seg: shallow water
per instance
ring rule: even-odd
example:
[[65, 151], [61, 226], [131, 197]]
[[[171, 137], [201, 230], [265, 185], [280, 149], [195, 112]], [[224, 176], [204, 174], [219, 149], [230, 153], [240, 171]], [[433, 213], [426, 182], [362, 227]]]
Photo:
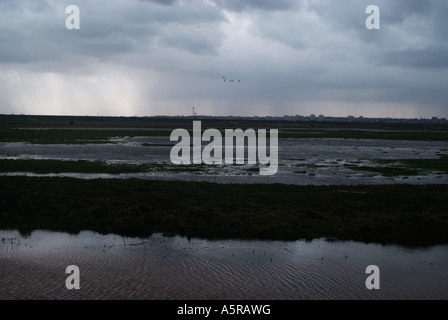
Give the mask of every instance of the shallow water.
[[[279, 167], [276, 175], [260, 176], [257, 171], [250, 171], [251, 165], [231, 166], [227, 165], [215, 166], [206, 166], [202, 172], [173, 172], [169, 170], [159, 170], [155, 172], [113, 175], [107, 174], [78, 174], [68, 173], [56, 175], [38, 175], [31, 173], [4, 173], [0, 175], [61, 176], [87, 179], [98, 178], [130, 178], [199, 181], [226, 183], [278, 183], [304, 185], [390, 184], [394, 183], [421, 184], [448, 184], [448, 175], [444, 173], [431, 173], [423, 175], [387, 177], [375, 173], [355, 171], [344, 166], [360, 164], [369, 166], [376, 165], [369, 160], [382, 159], [433, 159], [448, 153], [448, 142], [377, 140], [336, 139], [279, 139]], [[89, 145], [34, 145], [19, 143], [5, 143], [0, 148], [0, 159], [46, 159], [69, 160], [102, 160], [106, 161], [138, 164], [143, 163], [165, 163], [172, 168], [169, 157], [171, 146], [175, 143], [169, 141], [169, 137], [135, 137], [116, 140], [117, 144]], [[152, 146], [142, 146], [147, 142]]]
[[[448, 245], [425, 248], [407, 248], [355, 242], [329, 242], [322, 239], [306, 242], [254, 241], [232, 240], [211, 241], [194, 238], [190, 240], [178, 236], [169, 238], [156, 234], [148, 238], [126, 238], [115, 235], [106, 235], [85, 231], [77, 235], [39, 230], [26, 237], [20, 236], [17, 231], [0, 231], [0, 237], [4, 239], [0, 244], [0, 299], [264, 299], [268, 300], [287, 299], [448, 299]], [[80, 268], [81, 290], [66, 290], [65, 285], [67, 265], [76, 265]], [[377, 265], [380, 269], [380, 290], [368, 290], [365, 285], [367, 275], [364, 271], [368, 265]]]

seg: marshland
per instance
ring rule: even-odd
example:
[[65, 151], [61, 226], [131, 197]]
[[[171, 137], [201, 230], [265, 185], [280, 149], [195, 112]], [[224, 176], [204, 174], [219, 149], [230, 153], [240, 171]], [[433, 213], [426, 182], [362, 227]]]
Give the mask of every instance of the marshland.
[[[324, 291], [332, 298], [342, 295], [369, 298], [446, 298], [448, 278], [441, 270], [447, 266], [448, 190], [448, 132], [440, 125], [393, 125], [379, 124], [267, 122], [259, 121], [203, 121], [203, 128], [279, 128], [279, 167], [276, 175], [265, 177], [258, 175], [258, 165], [173, 165], [168, 156], [174, 143], [168, 140], [171, 131], [177, 128], [191, 128], [192, 120], [130, 118], [1, 116], [0, 129], [0, 236], [11, 241], [1, 242], [2, 282], [6, 285], [19, 275], [14, 272], [38, 263], [29, 257], [41, 255], [62, 265], [73, 257], [85, 264], [90, 280], [94, 280], [93, 268], [104, 268], [104, 276], [132, 277], [128, 271], [139, 265], [145, 287], [126, 286], [112, 282], [119, 290], [101, 298], [219, 298], [238, 297], [265, 298], [314, 298]], [[391, 288], [375, 295], [365, 290], [362, 267], [375, 263], [389, 272], [385, 279]], [[248, 271], [254, 272], [246, 293], [223, 283], [232, 274], [243, 279]], [[49, 282], [49, 291], [40, 294], [51, 298], [54, 282], [54, 267], [39, 262], [38, 274]], [[23, 294], [24, 287], [30, 289], [29, 298], [39, 297], [30, 283], [1, 296], [6, 298]], [[183, 274], [188, 265], [193, 271], [183, 281], [167, 277], [169, 270]], [[338, 275], [335, 283], [318, 282], [318, 278], [331, 273]], [[192, 288], [188, 293], [177, 288], [166, 289], [170, 282]], [[105, 282], [95, 289], [91, 282], [83, 297], [92, 296]], [[149, 284], [156, 273], [165, 274], [153, 288]], [[206, 283], [223, 282], [221, 292]], [[359, 280], [349, 279], [348, 274], [360, 272]], [[279, 276], [278, 282], [264, 283], [262, 279], [273, 278]], [[151, 272], [142, 266], [161, 264]], [[426, 274], [414, 282], [415, 272]], [[118, 268], [117, 261], [129, 261]], [[59, 297], [72, 297], [67, 292]]]

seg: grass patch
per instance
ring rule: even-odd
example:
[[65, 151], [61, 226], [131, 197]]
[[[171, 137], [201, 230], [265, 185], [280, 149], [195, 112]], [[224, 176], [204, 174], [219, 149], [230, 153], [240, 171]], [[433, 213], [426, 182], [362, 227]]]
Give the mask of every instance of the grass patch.
[[163, 171], [176, 173], [187, 172], [206, 172], [210, 167], [204, 164], [196, 165], [175, 165], [168, 163], [154, 163], [140, 164], [118, 163], [109, 163], [105, 161], [95, 161], [79, 160], [73, 161], [51, 160], [37, 160], [33, 159], [27, 160], [8, 160], [0, 160], [0, 172], [6, 173], [9, 172], [29, 172], [39, 174], [62, 173], [113, 174], [117, 174], [153, 172], [158, 172]]
[[98, 144], [115, 143], [109, 139], [116, 138], [143, 136], [149, 137], [156, 136], [169, 136], [171, 131], [163, 130], [118, 130], [72, 129], [0, 129], [0, 142], [21, 142], [33, 144]]
[[421, 175], [428, 174], [432, 172], [442, 172], [446, 174], [448, 173], [448, 155], [443, 155], [437, 159], [402, 159], [394, 160], [385, 159], [371, 160], [376, 163], [382, 166], [355, 166], [347, 164], [343, 165], [353, 170], [374, 172], [386, 176], [398, 176]]
[[448, 243], [448, 204], [446, 200], [448, 185], [319, 186], [267, 185], [242, 185], [187, 182], [146, 181], [137, 179], [117, 180], [100, 179], [92, 180], [56, 178], [0, 177], [0, 229], [16, 228], [24, 232], [39, 229], [61, 230], [75, 232], [87, 229], [103, 233], [114, 233], [138, 236], [150, 235], [154, 231], [209, 238], [241, 238], [290, 240], [326, 237], [372, 242], [418, 245]]
[[167, 147], [173, 147], [173, 144], [157, 144], [147, 143], [143, 143], [142, 146], [149, 147], [160, 147], [164, 146]]
[[323, 168], [328, 167], [324, 164], [319, 164], [319, 165], [312, 163], [314, 164], [307, 163], [305, 164], [297, 164], [294, 166], [299, 167], [303, 167], [317, 169], [319, 168]]
[[61, 173], [105, 173], [109, 174], [130, 173], [147, 172], [155, 166], [145, 165], [119, 164], [109, 164], [104, 161], [90, 161], [82, 160], [72, 161], [50, 160], [0, 160], [0, 172], [30, 172], [38, 174]]
[[[15, 128], [8, 126], [2, 126], [0, 129], [0, 142], [22, 142], [34, 144], [95, 144], [114, 143], [110, 139], [114, 138], [133, 137], [139, 136], [148, 137], [167, 137], [171, 135], [171, 130], [164, 130], [155, 128], [150, 130], [125, 129], [77, 128], [73, 127], [57, 128]], [[299, 131], [295, 132], [279, 128], [279, 138], [332, 138], [355, 139], [375, 139], [398, 140], [433, 141], [448, 141], [448, 132], [418, 131], [402, 132], [404, 131], [389, 131], [385, 132], [350, 130], [315, 130]], [[186, 129], [191, 130], [192, 123], [184, 123]], [[224, 130], [220, 129], [223, 137], [224, 137]], [[257, 128], [257, 124], [253, 122], [254, 128]], [[208, 126], [204, 125], [203, 130]], [[148, 144], [145, 146], [150, 146], [153, 144]]]
[[403, 176], [416, 175], [420, 174], [420, 170], [398, 167], [383, 167], [363, 166], [347, 166], [349, 169], [357, 171], [361, 171], [374, 172], [384, 176]]
[[417, 131], [411, 132], [395, 131], [397, 132], [390, 131], [384, 132], [368, 131], [346, 130], [331, 130], [323, 132], [321, 131], [312, 132], [314, 131], [306, 132], [283, 132], [279, 131], [279, 138], [330, 138], [353, 139], [372, 139], [395, 140], [427, 141], [448, 141], [448, 132], [435, 132]]
[[411, 159], [389, 160], [377, 160], [378, 163], [388, 164], [392, 164], [398, 162], [402, 166], [407, 168], [422, 169], [420, 170], [438, 171], [448, 173], [448, 155], [442, 155], [437, 159]]

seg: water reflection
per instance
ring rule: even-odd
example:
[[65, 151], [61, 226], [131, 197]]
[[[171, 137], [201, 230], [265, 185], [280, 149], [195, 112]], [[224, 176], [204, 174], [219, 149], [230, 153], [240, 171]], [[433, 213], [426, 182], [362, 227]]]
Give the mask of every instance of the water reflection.
[[[13, 240], [0, 242], [0, 299], [237, 299], [448, 299], [448, 245], [427, 248], [408, 248], [351, 242], [329, 242], [324, 240], [284, 242], [274, 241], [250, 241], [234, 240], [212, 241], [194, 238], [190, 240], [182, 237], [164, 237], [158, 234], [142, 239], [100, 234], [88, 231], [82, 232], [78, 235], [37, 230], [27, 237], [22, 237], [15, 231], [0, 231], [0, 238]], [[81, 273], [81, 290], [72, 291], [65, 289], [65, 268], [71, 264], [78, 265]], [[381, 269], [381, 290], [367, 290], [365, 286], [365, 268], [373, 263]]]

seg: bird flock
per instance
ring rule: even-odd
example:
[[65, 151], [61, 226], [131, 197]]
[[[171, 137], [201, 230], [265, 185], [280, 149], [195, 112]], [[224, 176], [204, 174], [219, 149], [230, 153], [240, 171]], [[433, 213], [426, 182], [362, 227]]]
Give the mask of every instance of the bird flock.
[[[235, 80], [231, 79], [229, 80], [227, 81], [229, 82], [235, 82]], [[226, 79], [224, 75], [223, 77], [222, 77], [224, 82], [226, 82]], [[240, 82], [240, 80], [237, 81]]]

